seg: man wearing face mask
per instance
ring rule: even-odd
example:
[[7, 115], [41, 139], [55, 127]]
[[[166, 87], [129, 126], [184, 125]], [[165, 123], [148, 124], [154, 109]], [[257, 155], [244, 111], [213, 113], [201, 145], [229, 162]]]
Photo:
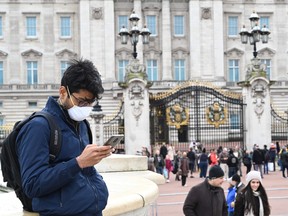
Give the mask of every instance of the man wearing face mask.
[[88, 117], [96, 100], [98, 100], [103, 92], [102, 82], [99, 73], [91, 61], [81, 59], [72, 61], [62, 77], [58, 100], [50, 96], [43, 111], [51, 114], [62, 132], [62, 138], [61, 151], [51, 165], [49, 162], [49, 153], [50, 131], [49, 125], [46, 119], [41, 117], [36, 117], [23, 126], [18, 135], [17, 139], [18, 153], [22, 180], [22, 184], [24, 191], [28, 197], [32, 198], [32, 203], [33, 211], [39, 212], [41, 216], [46, 216], [50, 215], [57, 216], [72, 215], [91, 216], [102, 216], [102, 210], [106, 207], [108, 196], [108, 191], [105, 183], [102, 177], [93, 166], [98, 163], [104, 158], [110, 155], [112, 150], [110, 146], [100, 146], [89, 143], [88, 128], [83, 120]]

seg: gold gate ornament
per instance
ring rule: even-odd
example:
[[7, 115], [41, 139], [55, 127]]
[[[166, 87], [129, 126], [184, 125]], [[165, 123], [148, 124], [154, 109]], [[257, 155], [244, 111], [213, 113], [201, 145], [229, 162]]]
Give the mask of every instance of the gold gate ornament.
[[166, 109], [166, 120], [168, 125], [170, 126], [174, 126], [178, 129], [183, 125], [188, 125], [189, 116], [189, 112], [188, 108], [182, 107], [178, 104], [176, 104], [167, 108]]
[[217, 101], [214, 102], [214, 103], [206, 108], [206, 116], [208, 123], [214, 125], [215, 129], [216, 128], [220, 127], [218, 126], [225, 123], [227, 119], [227, 108], [222, 105]]

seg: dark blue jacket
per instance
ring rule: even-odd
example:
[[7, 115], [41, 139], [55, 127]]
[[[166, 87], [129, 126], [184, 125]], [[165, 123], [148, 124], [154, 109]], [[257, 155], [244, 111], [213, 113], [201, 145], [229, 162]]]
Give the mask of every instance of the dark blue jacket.
[[22, 183], [26, 195], [32, 198], [33, 210], [40, 213], [40, 215], [49, 215], [58, 216], [67, 215], [100, 216], [107, 203], [108, 195], [108, 190], [102, 176], [92, 167], [81, 169], [76, 161], [76, 157], [79, 156], [89, 141], [86, 124], [83, 122], [73, 124], [66, 111], [62, 109], [54, 98], [50, 97], [43, 111], [48, 112], [53, 115], [62, 132], [62, 145], [60, 153], [53, 164], [49, 164], [49, 141], [50, 131], [48, 123], [43, 117], [35, 117], [22, 128], [17, 138], [19, 160], [21, 169]]

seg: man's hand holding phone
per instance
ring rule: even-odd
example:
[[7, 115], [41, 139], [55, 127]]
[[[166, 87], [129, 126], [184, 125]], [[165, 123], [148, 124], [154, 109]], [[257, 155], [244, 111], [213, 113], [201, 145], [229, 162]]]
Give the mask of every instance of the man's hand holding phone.
[[112, 146], [99, 146], [95, 144], [88, 144], [83, 151], [76, 159], [80, 168], [84, 168], [94, 166], [94, 165], [99, 163], [102, 159], [107, 157], [111, 155], [113, 150], [111, 147]]

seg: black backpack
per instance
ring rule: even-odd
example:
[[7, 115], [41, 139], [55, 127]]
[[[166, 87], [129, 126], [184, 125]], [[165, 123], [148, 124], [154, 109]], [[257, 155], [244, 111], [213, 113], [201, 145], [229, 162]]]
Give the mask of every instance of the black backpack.
[[[4, 182], [7, 182], [7, 186], [13, 188], [15, 192], [17, 197], [19, 198], [22, 203], [24, 210], [28, 211], [33, 212], [32, 205], [32, 199], [26, 196], [23, 190], [22, 185], [19, 162], [17, 156], [17, 149], [16, 142], [17, 136], [20, 130], [27, 122], [36, 117], [43, 117], [48, 121], [50, 129], [50, 137], [49, 152], [50, 150], [49, 159], [49, 163], [52, 163], [58, 155], [60, 153], [62, 140], [62, 135], [61, 130], [55, 121], [53, 116], [46, 112], [41, 111], [34, 113], [30, 116], [22, 121], [16, 122], [12, 131], [8, 136], [2, 143], [1, 160], [1, 166], [3, 178]], [[89, 140], [92, 141], [92, 134], [89, 123], [86, 119], [85, 122], [88, 130]]]
[[1, 160], [1, 166], [3, 178], [4, 182], [7, 182], [7, 186], [13, 188], [17, 196], [22, 203], [24, 210], [29, 211], [33, 211], [32, 206], [32, 199], [28, 198], [25, 194], [22, 187], [22, 183], [20, 171], [20, 167], [17, 156], [17, 149], [16, 142], [17, 136], [22, 127], [29, 121], [35, 117], [39, 116], [43, 117], [48, 121], [50, 129], [50, 162], [52, 162], [57, 156], [60, 151], [61, 147], [61, 141], [62, 137], [60, 128], [58, 126], [54, 121], [53, 117], [49, 113], [43, 112], [35, 112], [30, 116], [22, 121], [16, 122], [12, 131], [8, 136], [2, 143]]

